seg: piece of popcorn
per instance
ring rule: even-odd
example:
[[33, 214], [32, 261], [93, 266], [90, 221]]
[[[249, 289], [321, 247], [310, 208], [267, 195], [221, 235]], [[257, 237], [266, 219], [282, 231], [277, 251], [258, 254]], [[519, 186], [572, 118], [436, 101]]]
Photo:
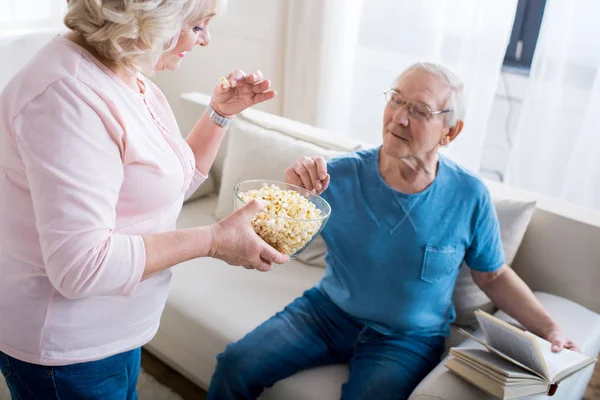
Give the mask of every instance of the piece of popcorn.
[[322, 223], [319, 219], [321, 211], [312, 203], [298, 192], [293, 190], [283, 190], [275, 185], [264, 184], [262, 188], [241, 193], [240, 196], [246, 203], [255, 198], [265, 203], [265, 210], [255, 215], [252, 220], [252, 224], [255, 231], [260, 237], [277, 250], [284, 254], [291, 255], [304, 248], [319, 230]]
[[225, 90], [226, 89], [230, 88], [230, 83], [228, 79], [224, 77], [221, 77], [219, 82]]

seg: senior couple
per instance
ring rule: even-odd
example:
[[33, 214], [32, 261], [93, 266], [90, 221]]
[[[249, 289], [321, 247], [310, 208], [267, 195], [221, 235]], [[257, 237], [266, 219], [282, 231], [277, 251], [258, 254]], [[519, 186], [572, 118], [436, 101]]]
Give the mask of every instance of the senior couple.
[[[211, 226], [176, 231], [175, 223], [184, 200], [205, 181], [231, 118], [246, 108], [274, 97], [275, 93], [259, 71], [249, 74], [239, 70], [227, 75], [228, 83], [215, 85], [210, 106], [184, 141], [165, 97], [146, 76], [160, 70], [175, 70], [196, 45], [204, 47], [210, 43], [209, 23], [219, 10], [219, 0], [70, 0], [65, 22], [70, 31], [53, 39], [9, 82], [0, 97], [0, 368], [14, 399], [135, 399], [141, 349], [156, 333], [174, 265], [196, 257], [214, 257], [233, 265], [265, 271], [288, 260], [260, 239], [251, 228], [250, 218], [264, 206], [255, 201]], [[277, 314], [222, 352], [209, 390], [208, 399], [254, 399], [277, 381], [305, 369], [331, 363], [348, 363], [350, 376], [342, 389], [342, 399], [406, 399], [422, 378], [439, 362], [453, 317], [452, 296], [454, 281], [463, 259], [471, 270], [474, 280], [495, 303], [530, 330], [552, 342], [556, 351], [564, 347], [576, 349], [518, 276], [505, 264], [497, 219], [489, 194], [481, 180], [437, 152], [461, 134], [465, 112], [462, 85], [450, 70], [436, 64], [418, 63], [403, 71], [384, 94], [382, 146], [329, 160], [307, 157], [293, 163], [285, 173], [285, 181], [320, 193], [335, 210], [322, 234], [327, 246], [327, 268], [321, 281]]]

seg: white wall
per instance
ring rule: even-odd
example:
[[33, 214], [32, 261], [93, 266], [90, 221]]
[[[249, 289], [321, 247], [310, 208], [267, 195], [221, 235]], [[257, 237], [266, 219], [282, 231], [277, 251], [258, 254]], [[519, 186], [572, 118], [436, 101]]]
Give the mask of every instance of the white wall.
[[[272, 80], [274, 90], [281, 90], [283, 86], [283, 68], [285, 57], [285, 41], [288, 0], [229, 0], [225, 15], [215, 17], [211, 23], [212, 42], [206, 49], [197, 46], [194, 51], [188, 53], [177, 71], [167, 71], [156, 74], [154, 80], [166, 95], [176, 115], [179, 119], [181, 111], [179, 95], [184, 92], [197, 91], [209, 94], [221, 76], [225, 76], [236, 69], [241, 69], [248, 73], [260, 68], [266, 78]], [[271, 113], [280, 114], [282, 108], [281, 97], [272, 100], [256, 107]]]

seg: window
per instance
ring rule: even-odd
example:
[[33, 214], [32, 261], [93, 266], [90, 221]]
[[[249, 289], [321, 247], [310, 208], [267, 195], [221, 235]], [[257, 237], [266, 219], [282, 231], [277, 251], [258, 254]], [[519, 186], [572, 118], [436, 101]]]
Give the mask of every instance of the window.
[[506, 52], [503, 64], [503, 70], [528, 75], [530, 70], [536, 46], [546, 3], [546, 0], [519, 0], [516, 13], [509, 44]]

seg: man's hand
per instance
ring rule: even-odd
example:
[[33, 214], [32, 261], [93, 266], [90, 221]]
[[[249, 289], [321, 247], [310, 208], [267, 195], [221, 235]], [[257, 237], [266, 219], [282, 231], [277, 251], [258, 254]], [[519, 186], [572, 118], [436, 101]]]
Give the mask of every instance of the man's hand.
[[551, 348], [553, 352], [558, 352], [565, 348], [575, 351], [579, 352], [581, 351], [571, 340], [567, 338], [566, 334], [559, 328], [553, 328], [549, 333], [545, 335], [545, 339], [552, 343], [552, 347]]
[[302, 187], [319, 195], [327, 189], [331, 178], [327, 172], [327, 161], [322, 157], [302, 157], [285, 171], [285, 181], [286, 183]]

